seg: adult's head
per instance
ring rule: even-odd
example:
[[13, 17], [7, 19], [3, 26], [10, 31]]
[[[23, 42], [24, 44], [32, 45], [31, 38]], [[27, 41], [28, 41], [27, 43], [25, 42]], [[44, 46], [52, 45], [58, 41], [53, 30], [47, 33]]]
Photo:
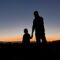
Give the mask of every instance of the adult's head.
[[40, 16], [39, 15], [38, 11], [34, 11], [34, 16], [36, 17]]

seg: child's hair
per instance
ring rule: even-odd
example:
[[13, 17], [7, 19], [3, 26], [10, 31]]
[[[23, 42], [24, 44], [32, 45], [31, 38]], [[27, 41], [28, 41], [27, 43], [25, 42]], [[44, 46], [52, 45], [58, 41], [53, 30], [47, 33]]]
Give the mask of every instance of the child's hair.
[[28, 33], [28, 29], [26, 27], [24, 30], [24, 33]]

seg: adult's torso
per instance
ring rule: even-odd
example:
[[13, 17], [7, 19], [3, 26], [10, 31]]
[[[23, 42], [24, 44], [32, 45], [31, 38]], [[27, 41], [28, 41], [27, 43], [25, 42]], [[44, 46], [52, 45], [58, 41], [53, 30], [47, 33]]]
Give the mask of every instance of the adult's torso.
[[43, 18], [42, 17], [38, 17], [34, 19], [35, 31], [36, 34], [43, 34], [44, 32], [44, 27]]

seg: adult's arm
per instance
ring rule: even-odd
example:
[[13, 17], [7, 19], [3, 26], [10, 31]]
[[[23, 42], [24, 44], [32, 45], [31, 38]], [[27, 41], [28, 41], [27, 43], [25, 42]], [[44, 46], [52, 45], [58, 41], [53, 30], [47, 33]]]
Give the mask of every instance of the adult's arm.
[[32, 36], [33, 38], [33, 33], [35, 29], [35, 21], [33, 21], [32, 32]]

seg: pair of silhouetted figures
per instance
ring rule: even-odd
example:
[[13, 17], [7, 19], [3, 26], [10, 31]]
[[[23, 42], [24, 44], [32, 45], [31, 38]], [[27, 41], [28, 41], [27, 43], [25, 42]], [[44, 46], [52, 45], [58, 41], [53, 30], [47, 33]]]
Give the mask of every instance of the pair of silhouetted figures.
[[30, 42], [30, 40], [33, 36], [33, 32], [35, 31], [36, 42], [39, 46], [40, 42], [41, 39], [42, 41], [42, 43], [46, 44], [46, 42], [45, 31], [44, 24], [43, 17], [39, 16], [38, 11], [34, 11], [34, 17], [35, 17], [33, 21], [32, 32], [31, 37], [29, 33], [28, 34], [28, 29], [26, 27], [24, 30], [23, 40], [23, 44], [24, 44], [28, 45]]

